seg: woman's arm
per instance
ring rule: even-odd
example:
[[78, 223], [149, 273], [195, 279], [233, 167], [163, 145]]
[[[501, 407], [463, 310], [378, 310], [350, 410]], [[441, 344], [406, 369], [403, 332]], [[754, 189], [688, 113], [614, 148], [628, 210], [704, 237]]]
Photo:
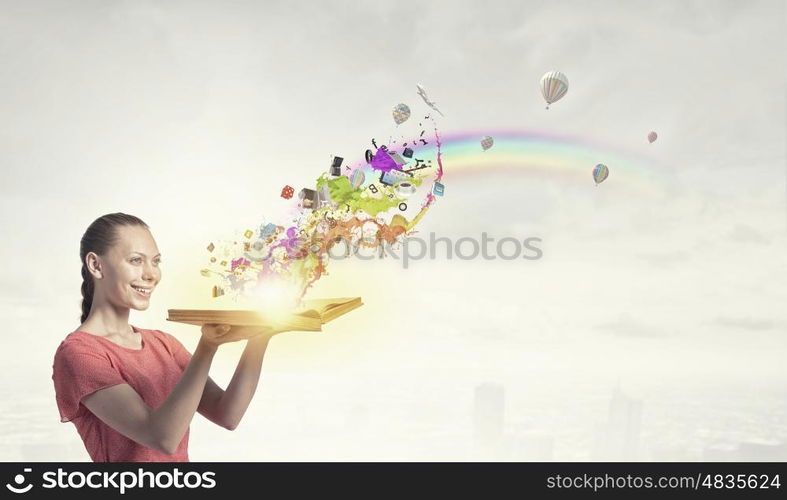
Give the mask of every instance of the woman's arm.
[[121, 384], [102, 389], [82, 398], [82, 404], [108, 425], [120, 433], [141, 444], [169, 454], [174, 453], [188, 428], [202, 398], [208, 375], [209, 369], [218, 346], [222, 343], [240, 340], [248, 337], [248, 332], [210, 327], [203, 327], [203, 334], [188, 365], [167, 399], [156, 409], [149, 408], [136, 391], [129, 384]]
[[258, 385], [263, 359], [271, 335], [262, 334], [248, 340], [233, 376], [226, 390], [223, 390], [209, 378], [199, 408], [200, 413], [213, 422], [230, 430], [234, 430], [238, 426], [254, 395]]

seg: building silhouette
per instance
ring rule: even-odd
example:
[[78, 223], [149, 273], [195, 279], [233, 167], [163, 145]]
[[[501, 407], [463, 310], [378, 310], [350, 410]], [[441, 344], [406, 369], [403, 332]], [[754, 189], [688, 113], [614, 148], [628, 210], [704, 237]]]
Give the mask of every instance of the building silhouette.
[[473, 422], [474, 428], [473, 445], [475, 458], [482, 460], [499, 460], [503, 451], [504, 410], [505, 411], [504, 389], [502, 385], [494, 383], [484, 383], [477, 386], [474, 393], [474, 401]]
[[642, 408], [642, 401], [630, 397], [623, 393], [618, 384], [614, 390], [610, 401], [608, 417], [606, 422], [599, 426], [593, 453], [593, 459], [603, 461], [636, 461], [638, 457], [638, 449], [641, 426]]

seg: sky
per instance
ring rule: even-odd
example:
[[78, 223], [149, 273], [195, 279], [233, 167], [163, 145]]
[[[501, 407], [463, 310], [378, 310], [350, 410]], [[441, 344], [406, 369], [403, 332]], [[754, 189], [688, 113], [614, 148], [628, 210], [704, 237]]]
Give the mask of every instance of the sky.
[[[784, 368], [787, 326], [787, 93], [784, 1], [595, 2], [465, 1], [425, 2], [59, 1], [0, 2], [0, 226], [3, 230], [0, 312], [7, 326], [0, 355], [5, 376], [0, 391], [15, 402], [1, 417], [0, 435], [16, 443], [0, 459], [87, 459], [72, 424], [59, 424], [51, 380], [51, 361], [58, 343], [79, 325], [79, 238], [95, 217], [120, 210], [146, 220], [164, 257], [163, 280], [147, 312], [132, 312], [132, 324], [171, 332], [192, 350], [198, 335], [193, 327], [165, 322], [167, 308], [210, 305], [209, 289], [199, 277], [207, 243], [268, 220], [284, 220], [289, 206], [279, 195], [282, 185], [307, 186], [328, 167], [332, 156], [360, 157], [372, 140], [394, 133], [391, 110], [398, 102], [409, 102], [415, 114], [429, 112], [414, 91], [421, 82], [446, 115], [437, 121], [443, 135], [505, 130], [563, 138], [546, 153], [559, 158], [570, 144], [591, 143], [600, 163], [612, 159], [609, 179], [596, 188], [590, 176], [593, 164], [571, 165], [563, 175], [530, 167], [453, 169], [463, 158], [444, 156], [446, 192], [418, 225], [419, 236], [541, 238], [539, 260], [421, 260], [406, 268], [395, 260], [330, 262], [329, 275], [316, 284], [312, 296], [362, 296], [366, 305], [317, 334], [281, 334], [270, 343], [259, 391], [241, 427], [232, 434], [195, 418], [190, 447], [195, 460], [469, 459], [474, 388], [487, 381], [505, 386], [507, 436], [543, 435], [554, 439], [553, 460], [592, 459], [591, 444], [616, 385], [644, 405], [639, 458], [701, 458], [705, 449], [756, 439], [787, 443], [787, 426], [767, 416], [787, 411]], [[551, 69], [567, 74], [570, 91], [547, 112], [537, 82]], [[223, 347], [210, 374], [221, 383], [229, 381], [242, 345]], [[740, 435], [736, 418], [757, 423], [750, 434]], [[260, 434], [253, 431], [273, 423], [284, 428]], [[659, 140], [649, 145], [645, 136], [658, 130]], [[342, 453], [336, 443], [354, 443]]]

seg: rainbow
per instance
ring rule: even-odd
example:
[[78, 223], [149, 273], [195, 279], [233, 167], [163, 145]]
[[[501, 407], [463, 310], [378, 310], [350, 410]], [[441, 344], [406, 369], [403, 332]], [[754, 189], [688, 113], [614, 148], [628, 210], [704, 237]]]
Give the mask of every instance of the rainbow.
[[[446, 183], [457, 176], [484, 174], [492, 172], [518, 172], [541, 176], [571, 179], [593, 186], [592, 171], [596, 163], [604, 163], [610, 168], [610, 183], [629, 182], [639, 184], [645, 181], [650, 183], [658, 170], [649, 154], [590, 139], [539, 131], [498, 129], [498, 130], [467, 131], [440, 134]], [[486, 135], [494, 137], [494, 145], [485, 152], [480, 144], [480, 139]], [[419, 153], [433, 153], [436, 148], [434, 144], [417, 149]], [[643, 140], [642, 150], [647, 152], [649, 144]]]

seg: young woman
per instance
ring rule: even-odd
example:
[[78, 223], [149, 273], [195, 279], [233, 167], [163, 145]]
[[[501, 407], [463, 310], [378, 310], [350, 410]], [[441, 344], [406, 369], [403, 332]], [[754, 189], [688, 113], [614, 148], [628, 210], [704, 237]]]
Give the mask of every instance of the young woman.
[[[57, 402], [62, 422], [73, 422], [93, 461], [188, 461], [188, 442], [190, 422], [197, 411], [211, 421], [229, 430], [236, 429], [256, 390], [268, 341], [277, 332], [256, 327], [231, 327], [227, 325], [205, 325], [193, 356], [172, 336], [159, 330], [142, 329], [128, 323], [130, 309], [146, 310], [161, 278], [160, 254], [148, 227], [142, 220], [130, 215], [117, 213], [101, 216], [90, 225], [81, 240], [80, 253], [83, 280], [81, 325], [61, 342], [54, 357], [53, 376]], [[249, 339], [227, 390], [222, 390], [208, 375], [210, 364], [220, 344]]]

